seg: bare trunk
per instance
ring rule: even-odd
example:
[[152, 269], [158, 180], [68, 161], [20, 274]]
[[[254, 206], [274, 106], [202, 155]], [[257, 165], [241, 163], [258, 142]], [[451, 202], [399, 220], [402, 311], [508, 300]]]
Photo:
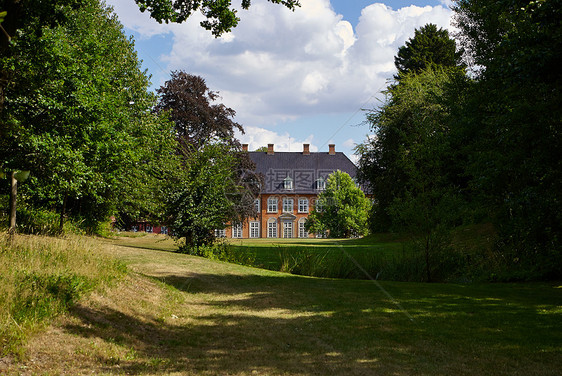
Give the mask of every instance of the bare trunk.
[[65, 211], [66, 213], [67, 197], [68, 197], [67, 194], [65, 194], [63, 200], [62, 209], [61, 209], [59, 226], [61, 234], [63, 231], [64, 221]]
[[12, 171], [10, 177], [11, 175], [11, 180], [10, 201], [9, 224], [9, 230], [10, 234], [15, 233], [16, 227], [16, 215], [17, 193], [17, 181], [15, 177], [15, 171]]
[[427, 282], [431, 282], [430, 263], [430, 235], [428, 234], [426, 239], [425, 252], [426, 270], [426, 274]]

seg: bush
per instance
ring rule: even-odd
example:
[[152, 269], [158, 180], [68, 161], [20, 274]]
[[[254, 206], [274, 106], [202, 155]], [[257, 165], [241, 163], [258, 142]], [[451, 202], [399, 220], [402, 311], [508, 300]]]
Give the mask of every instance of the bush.
[[253, 266], [255, 261], [255, 254], [238, 250], [227, 242], [225, 239], [218, 239], [214, 243], [197, 247], [191, 247], [181, 243], [178, 248], [178, 252], [207, 258], [214, 260], [223, 261], [242, 265]]
[[81, 229], [80, 223], [70, 220], [65, 220], [63, 230], [60, 229], [60, 214], [54, 211], [41, 208], [35, 208], [28, 206], [18, 208], [17, 217], [17, 229], [19, 233], [52, 236], [63, 234], [74, 234], [79, 235], [84, 234], [84, 230]]

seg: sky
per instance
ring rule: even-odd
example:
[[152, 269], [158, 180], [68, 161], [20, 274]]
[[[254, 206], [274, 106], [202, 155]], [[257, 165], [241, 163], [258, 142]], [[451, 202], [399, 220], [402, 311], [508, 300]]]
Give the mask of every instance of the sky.
[[[365, 121], [365, 110], [377, 109], [384, 101], [383, 91], [395, 73], [394, 59], [399, 47], [414, 35], [414, 30], [428, 23], [453, 31], [451, 20], [450, 0], [396, 0], [380, 2], [365, 0], [301, 0], [301, 7], [292, 12], [284, 7], [264, 0], [253, 0], [249, 10], [239, 10], [240, 23], [235, 29], [218, 39], [198, 25], [203, 16], [196, 12], [183, 24], [158, 24], [145, 13], [141, 13], [133, 0], [106, 0], [107, 4], [113, 7], [128, 35], [133, 36], [142, 67], [151, 75], [152, 91], [169, 79], [171, 71], [180, 70], [203, 77], [211, 90], [219, 92], [221, 102], [236, 111], [235, 121], [244, 127], [246, 133], [237, 135], [241, 142], [249, 144], [250, 151], [273, 142], [276, 151], [302, 151], [302, 143], [309, 143], [311, 151], [328, 151], [328, 145], [332, 143], [355, 162], [354, 147], [365, 140], [371, 131]], [[239, 6], [241, 0], [232, 0], [233, 6]]]

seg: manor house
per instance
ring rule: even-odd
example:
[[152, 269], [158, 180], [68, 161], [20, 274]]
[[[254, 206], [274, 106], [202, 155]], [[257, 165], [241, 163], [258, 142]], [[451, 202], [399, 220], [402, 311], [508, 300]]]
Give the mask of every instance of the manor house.
[[348, 173], [354, 179], [358, 169], [344, 153], [335, 151], [335, 145], [330, 143], [328, 152], [310, 152], [309, 144], [304, 144], [302, 152], [274, 152], [274, 144], [269, 144], [267, 152], [248, 152], [248, 145], [244, 144], [242, 149], [249, 153], [250, 158], [256, 165], [256, 173], [261, 173], [265, 179], [258, 198], [255, 203], [258, 214], [257, 218], [250, 218], [242, 223], [234, 224], [223, 230], [216, 230], [216, 237], [241, 238], [305, 238], [317, 236], [321, 237], [324, 234], [309, 234], [305, 229], [304, 224], [309, 214], [317, 203], [318, 194], [325, 189], [327, 178], [331, 173], [337, 170]]

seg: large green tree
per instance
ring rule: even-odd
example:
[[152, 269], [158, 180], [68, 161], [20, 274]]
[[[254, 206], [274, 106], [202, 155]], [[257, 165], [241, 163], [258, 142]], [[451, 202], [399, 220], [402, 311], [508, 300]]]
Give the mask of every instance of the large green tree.
[[235, 111], [218, 102], [218, 93], [208, 89], [204, 78], [181, 71], [176, 71], [168, 81], [156, 91], [161, 95], [155, 111], [164, 116], [168, 116], [174, 125], [174, 134], [178, 143], [177, 154], [182, 161], [182, 167], [178, 170], [175, 180], [170, 180], [168, 214], [177, 237], [186, 239], [187, 251], [191, 251], [199, 246], [214, 241], [213, 230], [223, 228], [229, 223], [238, 222], [251, 215], [255, 215], [254, 199], [259, 192], [259, 177], [253, 173], [255, 166], [249, 158], [248, 153], [242, 152], [240, 142], [234, 137], [236, 130], [243, 132], [242, 126], [234, 121]]
[[328, 176], [326, 189], [319, 194], [316, 204], [306, 223], [307, 231], [319, 233], [329, 230], [329, 236], [333, 238], [346, 238], [365, 235], [368, 230], [368, 217], [370, 206], [370, 201], [347, 173], [338, 170]]
[[147, 76], [141, 70], [132, 41], [126, 37], [116, 17], [96, 0], [85, 0], [67, 5], [58, 5], [53, 11], [59, 14], [55, 23], [46, 23], [42, 14], [30, 14], [7, 49], [8, 53], [0, 58], [0, 70], [10, 77], [5, 93], [4, 107], [0, 114], [0, 131], [2, 135], [2, 149], [6, 151], [0, 158], [1, 169], [10, 170], [26, 168], [33, 172], [26, 193], [32, 205], [58, 209], [61, 215], [61, 224], [66, 214], [82, 217], [88, 227], [92, 228], [118, 210], [123, 202], [131, 203], [130, 191], [138, 189], [158, 175], [159, 166], [167, 164], [156, 163], [159, 157], [167, 158], [174, 146], [169, 123], [149, 112], [156, 100], [147, 90], [149, 83]]
[[404, 46], [400, 47], [395, 58], [395, 65], [398, 71], [398, 75], [394, 78], [400, 79], [400, 76], [409, 73], [419, 73], [428, 68], [439, 66], [463, 70], [462, 57], [462, 51], [458, 51], [456, 45], [455, 40], [450, 37], [447, 30], [439, 28], [434, 24], [428, 24], [416, 30], [414, 36], [407, 41]]
[[562, 245], [562, 201], [559, 196], [562, 191], [562, 164], [558, 151], [562, 150], [562, 93], [562, 23], [562, 0], [524, 0], [510, 1], [458, 0], [455, 9], [457, 26], [460, 30], [459, 39], [466, 51], [466, 61], [470, 63], [478, 80], [471, 95], [472, 100], [464, 118], [465, 132], [471, 139], [471, 162], [468, 169], [474, 189], [479, 195], [482, 206], [488, 207], [500, 232], [499, 253], [506, 253], [502, 258], [531, 274], [559, 278], [562, 273], [561, 251]]

